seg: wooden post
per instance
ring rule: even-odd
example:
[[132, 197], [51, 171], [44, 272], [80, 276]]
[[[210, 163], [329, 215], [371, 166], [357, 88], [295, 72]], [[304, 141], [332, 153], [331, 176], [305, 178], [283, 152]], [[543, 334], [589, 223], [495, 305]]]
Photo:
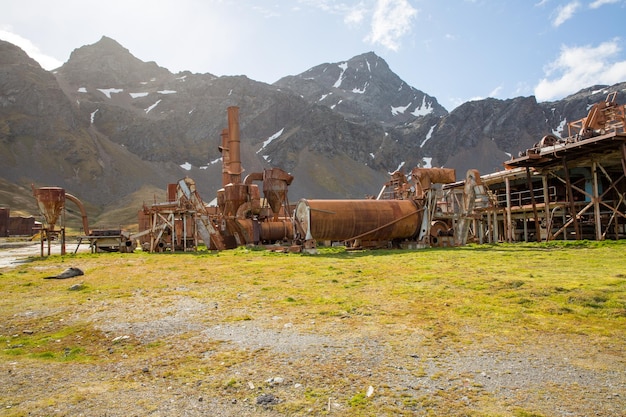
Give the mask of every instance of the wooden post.
[[511, 243], [513, 240], [512, 217], [511, 200], [510, 179], [505, 177], [506, 201], [506, 234], [507, 242]]
[[550, 201], [549, 190], [548, 185], [547, 174], [542, 174], [542, 180], [544, 203], [544, 217], [546, 224], [546, 241], [551, 240], [552, 236], [552, 223], [550, 215]]
[[526, 167], [527, 186], [528, 186], [530, 193], [533, 212], [535, 222], [536, 238], [536, 242], [541, 242], [541, 236], [540, 223], [538, 214], [536, 204], [534, 193], [531, 176], [529, 167]]
[[566, 189], [568, 198], [570, 214], [572, 217], [574, 227], [576, 236], [576, 240], [581, 240], [581, 233], [578, 221], [573, 194], [573, 191], [569, 174], [569, 171], [567, 166], [567, 162], [565, 156], [562, 159], [566, 182]]
[[596, 240], [603, 240], [602, 227], [600, 209], [600, 202], [597, 169], [597, 162], [593, 160], [591, 169], [592, 171], [592, 196], [594, 207], [595, 228]]

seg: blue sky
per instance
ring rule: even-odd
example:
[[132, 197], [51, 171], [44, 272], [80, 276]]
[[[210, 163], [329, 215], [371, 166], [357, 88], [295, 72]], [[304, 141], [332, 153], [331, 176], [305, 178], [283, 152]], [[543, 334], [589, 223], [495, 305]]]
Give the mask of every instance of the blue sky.
[[535, 95], [539, 101], [557, 100], [588, 86], [626, 81], [626, 0], [343, 0], [106, 0], [0, 0], [3, 4], [0, 19], [0, 38], [18, 45], [47, 69], [56, 68], [66, 61], [74, 49], [97, 42], [103, 35], [112, 37], [142, 61], [154, 61], [173, 72], [185, 70], [218, 75], [246, 75], [255, 80], [271, 83], [286, 75], [296, 75], [320, 63], [339, 62], [372, 50], [386, 60], [393, 71], [412, 86], [434, 96], [448, 111], [465, 101], [487, 97], [506, 98]]

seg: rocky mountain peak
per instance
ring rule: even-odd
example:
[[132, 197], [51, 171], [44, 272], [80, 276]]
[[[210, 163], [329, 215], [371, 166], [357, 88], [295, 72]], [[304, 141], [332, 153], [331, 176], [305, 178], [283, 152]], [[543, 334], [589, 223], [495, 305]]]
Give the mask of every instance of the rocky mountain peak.
[[308, 101], [324, 105], [339, 113], [349, 120], [361, 123], [376, 121], [388, 126], [395, 126], [413, 122], [417, 118], [429, 115], [442, 116], [448, 113], [434, 98], [410, 86], [391, 70], [385, 60], [371, 51], [341, 62], [320, 64], [298, 75], [285, 77], [277, 81], [275, 85], [288, 89], [302, 96]]
[[0, 66], [9, 65], [28, 65], [37, 67], [41, 67], [35, 60], [31, 58], [20, 48], [6, 41], [0, 40]]
[[132, 55], [130, 51], [111, 38], [103, 36], [98, 42], [75, 49], [71, 54], [69, 60], [56, 73], [71, 85], [78, 86], [85, 84], [97, 84], [101, 87], [125, 87], [157, 78], [167, 77], [171, 75], [167, 69], [160, 67], [154, 62], [144, 62]]

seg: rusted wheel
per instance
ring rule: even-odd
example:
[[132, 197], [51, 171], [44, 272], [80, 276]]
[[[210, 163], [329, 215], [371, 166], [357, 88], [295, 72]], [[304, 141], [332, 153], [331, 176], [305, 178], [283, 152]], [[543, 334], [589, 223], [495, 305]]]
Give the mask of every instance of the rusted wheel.
[[556, 136], [552, 135], [545, 135], [541, 140], [539, 144], [539, 147], [543, 148], [544, 147], [553, 146], [557, 144], [559, 140]]

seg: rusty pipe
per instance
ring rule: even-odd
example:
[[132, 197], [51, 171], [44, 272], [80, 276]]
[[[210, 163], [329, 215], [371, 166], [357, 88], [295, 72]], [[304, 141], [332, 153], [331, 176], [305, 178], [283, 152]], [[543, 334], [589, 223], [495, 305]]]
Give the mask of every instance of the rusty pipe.
[[417, 197], [422, 198], [426, 190], [430, 189], [433, 183], [438, 184], [444, 184], [451, 183], [456, 181], [456, 174], [454, 169], [448, 168], [414, 168], [411, 172], [411, 177], [413, 178], [420, 189], [421, 195], [418, 194]]
[[221, 146], [218, 147], [222, 155], [222, 180], [223, 186], [227, 185], [230, 181], [230, 177], [229, 173], [230, 171], [230, 167], [229, 140], [229, 133], [228, 129], [223, 129], [221, 135]]
[[262, 172], [256, 172], [254, 173], [248, 174], [244, 179], [244, 184], [249, 185], [251, 185], [253, 181], [263, 181], [264, 177], [264, 173]]
[[228, 131], [229, 135], [228, 137], [229, 159], [229, 171], [231, 182], [237, 184], [241, 182], [241, 176], [242, 170], [241, 166], [240, 149], [239, 113], [239, 107], [235, 106], [231, 106], [227, 108], [228, 120]]
[[87, 214], [85, 209], [81, 201], [76, 197], [66, 192], [65, 197], [74, 203], [79, 209], [81, 213], [84, 233], [88, 236], [90, 233]]

